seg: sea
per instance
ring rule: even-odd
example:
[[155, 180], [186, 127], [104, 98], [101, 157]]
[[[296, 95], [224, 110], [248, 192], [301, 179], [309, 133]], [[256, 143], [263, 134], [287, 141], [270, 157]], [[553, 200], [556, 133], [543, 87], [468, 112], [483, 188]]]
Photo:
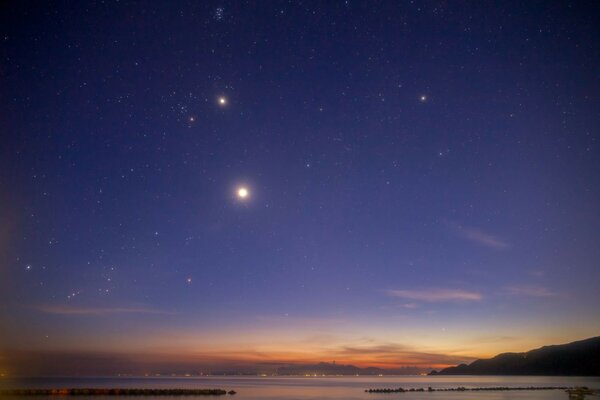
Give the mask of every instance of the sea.
[[[209, 376], [207, 377], [188, 377], [100, 378], [36, 378], [17, 380], [0, 379], [0, 389], [21, 388], [209, 388], [214, 388], [237, 391], [236, 395], [212, 396], [185, 396], [184, 398], [235, 400], [262, 400], [266, 399], [291, 400], [339, 399], [350, 400], [460, 400], [468, 399], [491, 400], [507, 399], [524, 400], [540, 399], [549, 400], [568, 400], [568, 394], [561, 390], [533, 391], [448, 392], [376, 393], [366, 393], [364, 389], [375, 388], [437, 388], [474, 387], [585, 386], [595, 389], [600, 389], [600, 377], [489, 376], [383, 376], [305, 377], [271, 376], [266, 377], [250, 376]], [[182, 396], [143, 396], [143, 400], [182, 400]], [[116, 396], [86, 396], [85, 399], [102, 400], [115, 400]], [[40, 400], [40, 396], [25, 397], [20, 395], [19, 400]]]

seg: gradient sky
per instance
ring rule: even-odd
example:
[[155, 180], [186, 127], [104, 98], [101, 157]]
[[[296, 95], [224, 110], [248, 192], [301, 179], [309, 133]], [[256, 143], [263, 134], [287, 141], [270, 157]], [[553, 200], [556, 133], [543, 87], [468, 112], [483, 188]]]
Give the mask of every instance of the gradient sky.
[[[496, 354], [585, 338], [600, 334], [600, 249], [599, 74], [599, 5], [595, 2], [448, 2], [444, 1], [366, 2], [348, 1], [8, 2], [0, 4], [0, 370], [1, 374], [109, 373], [212, 368], [267, 368], [287, 363], [334, 361], [358, 365], [438, 367]], [[63, 361], [60, 372], [47, 362], [49, 355]], [[246, 199], [236, 195], [240, 186], [249, 190]]]

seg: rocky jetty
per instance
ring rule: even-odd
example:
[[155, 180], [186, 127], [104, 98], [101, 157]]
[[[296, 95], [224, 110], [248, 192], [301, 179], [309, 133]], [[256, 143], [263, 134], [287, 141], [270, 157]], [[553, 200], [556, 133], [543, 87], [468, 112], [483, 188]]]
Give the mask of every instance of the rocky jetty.
[[[0, 396], [66, 396], [71, 395], [76, 396], [87, 395], [120, 396], [205, 396], [226, 395], [228, 391], [221, 389], [151, 389], [129, 388], [62, 388], [60, 389], [24, 389], [0, 390]], [[228, 393], [233, 396], [236, 392], [232, 390]]]
[[451, 388], [436, 388], [428, 387], [427, 389], [423, 388], [386, 388], [366, 389], [365, 392], [372, 393], [393, 393], [416, 392], [452, 392], [475, 391], [524, 391], [547, 390], [567, 390], [588, 389], [586, 388], [578, 388], [558, 386], [532, 387], [534, 386], [524, 387], [464, 387]]

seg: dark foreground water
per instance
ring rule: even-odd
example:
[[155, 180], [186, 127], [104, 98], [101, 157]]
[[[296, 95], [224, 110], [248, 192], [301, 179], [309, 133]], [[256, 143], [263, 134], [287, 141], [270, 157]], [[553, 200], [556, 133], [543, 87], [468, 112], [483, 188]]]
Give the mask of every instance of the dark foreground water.
[[[138, 388], [220, 388], [238, 392], [233, 396], [202, 396], [195, 399], [246, 400], [273, 399], [290, 400], [340, 399], [351, 400], [416, 400], [453, 400], [466, 399], [497, 400], [504, 399], [527, 400], [537, 399], [554, 400], [568, 400], [567, 394], [561, 390], [549, 391], [465, 392], [454, 392], [375, 394], [364, 393], [364, 389], [371, 388], [401, 387], [408, 388], [432, 388], [503, 386], [515, 387], [536, 386], [586, 386], [600, 390], [600, 378], [580, 377], [531, 377], [485, 376], [431, 377], [412, 376], [380, 377], [217, 377], [181, 378], [40, 378], [17, 381], [0, 380], [0, 388], [59, 388], [63, 387]], [[180, 397], [171, 396], [143, 396], [143, 400], [176, 400], [189, 399], [193, 396]], [[85, 399], [102, 400], [115, 400], [116, 396], [86, 396]], [[20, 397], [21, 400], [41, 399], [39, 397]]]

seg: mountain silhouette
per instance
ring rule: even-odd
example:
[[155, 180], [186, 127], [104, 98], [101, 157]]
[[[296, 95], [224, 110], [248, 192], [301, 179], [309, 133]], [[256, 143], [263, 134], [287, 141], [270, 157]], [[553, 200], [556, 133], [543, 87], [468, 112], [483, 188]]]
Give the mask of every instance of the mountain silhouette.
[[383, 369], [375, 367], [360, 368], [353, 365], [347, 365], [322, 362], [314, 365], [295, 365], [282, 367], [278, 368], [277, 373], [279, 375], [380, 375], [410, 375], [422, 373], [422, 369], [415, 367], [406, 367], [395, 369]]
[[523, 353], [503, 353], [489, 359], [479, 359], [468, 365], [464, 364], [453, 367], [446, 368], [440, 371], [432, 371], [429, 375], [508, 375], [589, 376], [600, 376], [600, 336], [566, 344], [546, 346]]

